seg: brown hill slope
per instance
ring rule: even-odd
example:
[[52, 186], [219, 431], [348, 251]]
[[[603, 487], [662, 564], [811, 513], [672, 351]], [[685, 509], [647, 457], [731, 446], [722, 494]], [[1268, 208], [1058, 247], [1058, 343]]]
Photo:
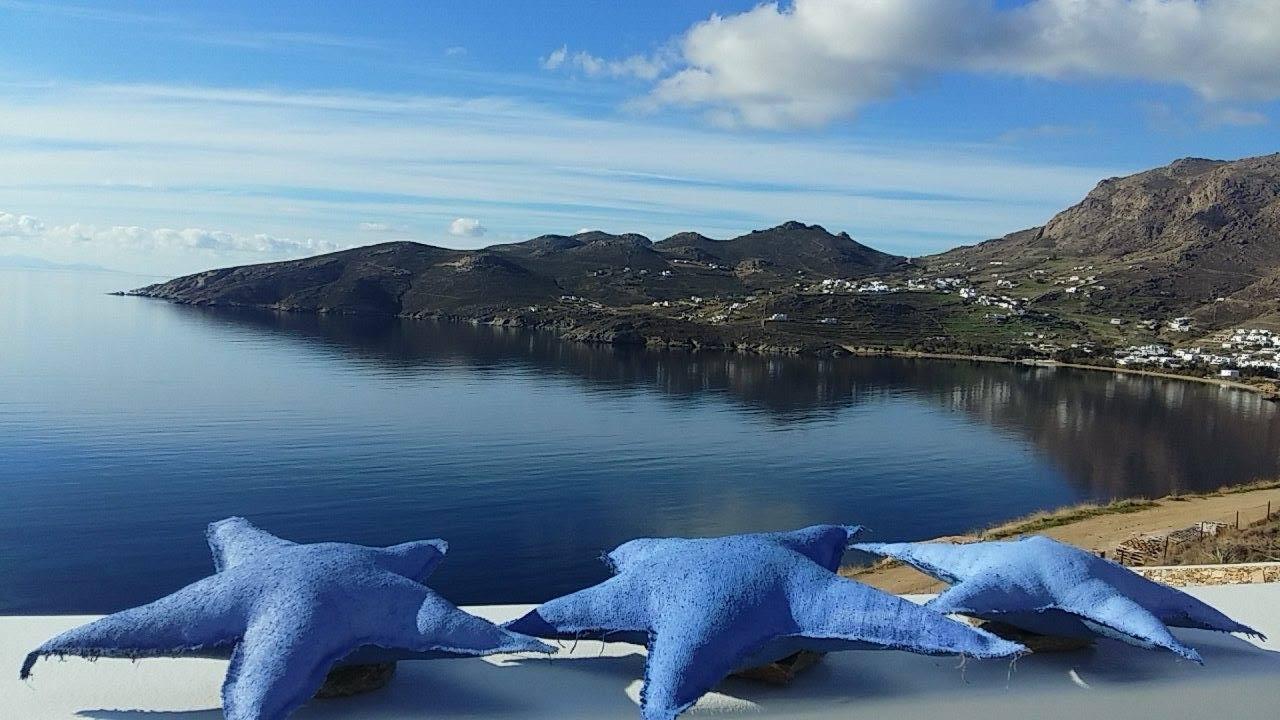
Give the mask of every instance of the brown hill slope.
[[[369, 246], [296, 261], [214, 270], [139, 289], [137, 294], [196, 304], [260, 306], [302, 311], [432, 315], [553, 328], [575, 338], [612, 342], [676, 343], [700, 347], [877, 347], [1014, 356], [1051, 355], [1093, 343], [1101, 349], [1153, 342], [1194, 342], [1224, 327], [1248, 324], [1280, 329], [1280, 154], [1232, 161], [1187, 159], [1131, 176], [1104, 180], [1077, 204], [1052, 217], [1047, 224], [910, 263], [814, 225], [792, 222], [721, 241], [687, 231], [655, 243], [641, 235], [597, 232], [545, 236], [479, 250], [454, 250], [407, 242]], [[879, 293], [820, 283], [822, 279], [874, 277], [884, 280]], [[1164, 321], [1184, 314], [1197, 318], [1193, 333], [1172, 330]]]
[[691, 232], [676, 234], [656, 244], [655, 249], [666, 255], [722, 265], [730, 268], [746, 283], [763, 287], [792, 282], [798, 279], [850, 278], [883, 272], [903, 264], [904, 258], [879, 251], [857, 242], [846, 233], [833, 234], [820, 226], [790, 221], [775, 227], [756, 231], [728, 240], [716, 240]]
[[1275, 319], [1278, 309], [1276, 289], [1280, 284], [1280, 154], [1229, 161], [1189, 158], [1131, 176], [1103, 180], [1079, 203], [1054, 216], [1046, 225], [925, 259], [933, 267], [959, 266], [972, 268], [1003, 262], [1013, 271], [1040, 268], [1071, 267], [1089, 271], [1105, 289], [1092, 295], [1096, 305], [1148, 315], [1193, 313], [1206, 324], [1220, 326], [1256, 318]]
[[136, 293], [191, 304], [258, 306], [304, 311], [361, 312], [412, 315], [444, 314], [477, 317], [575, 298], [609, 307], [646, 306], [656, 301], [749, 293], [758, 289], [789, 287], [804, 277], [853, 277], [876, 273], [901, 263], [903, 259], [862, 246], [845, 234], [833, 235], [818, 227], [793, 222], [724, 241], [699, 237], [711, 250], [702, 255], [682, 251], [679, 238], [655, 244], [642, 235], [586, 232], [571, 236], [545, 235], [524, 242], [494, 246], [474, 251], [452, 250], [411, 242], [397, 242], [352, 249], [301, 260], [213, 270], [138, 289]]

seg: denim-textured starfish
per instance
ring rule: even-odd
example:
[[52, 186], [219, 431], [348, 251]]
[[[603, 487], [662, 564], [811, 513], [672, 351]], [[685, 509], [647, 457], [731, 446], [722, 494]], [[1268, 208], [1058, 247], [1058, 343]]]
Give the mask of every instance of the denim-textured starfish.
[[1199, 653], [1175, 639], [1166, 626], [1204, 629], [1261, 636], [1257, 631], [1234, 621], [1212, 607], [1183, 592], [1145, 578], [1113, 562], [1043, 536], [1033, 536], [1014, 541], [961, 544], [936, 543], [856, 544], [853, 549], [898, 559], [953, 586], [926, 605], [940, 613], [954, 613], [998, 621], [1036, 633], [1072, 637], [1106, 636], [1142, 647], [1167, 649], [1185, 658], [1201, 663]]
[[207, 534], [217, 573], [154, 602], [110, 615], [57, 636], [28, 655], [20, 673], [26, 679], [38, 657], [53, 655], [100, 657], [192, 656], [231, 658], [222, 691], [224, 715], [230, 720], [276, 720], [287, 716], [315, 694], [333, 665], [428, 657], [473, 656], [504, 652], [551, 652], [552, 648], [532, 638], [518, 635], [462, 611], [420, 583], [443, 558], [447, 545], [438, 539], [378, 548], [341, 543], [296, 544], [270, 535], [238, 517], [211, 523]]
[[1023, 647], [969, 627], [897, 597], [834, 574], [844, 550], [859, 528], [827, 525], [783, 533], [751, 534], [708, 539], [639, 539], [622, 544], [605, 558], [618, 574], [603, 583], [548, 602], [506, 626], [521, 633], [551, 638], [593, 637], [647, 643], [649, 648], [640, 707], [645, 720], [668, 720], [680, 714], [733, 670], [777, 660], [801, 649], [826, 650], [885, 648], [936, 654], [958, 653], [980, 657], [1008, 656], [1023, 651]]

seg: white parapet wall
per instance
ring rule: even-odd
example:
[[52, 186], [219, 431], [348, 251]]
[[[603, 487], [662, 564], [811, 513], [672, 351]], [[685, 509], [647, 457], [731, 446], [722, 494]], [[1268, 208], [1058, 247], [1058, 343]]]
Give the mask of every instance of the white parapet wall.
[[[1280, 583], [1189, 588], [1189, 592], [1270, 636], [1266, 642], [1195, 630], [1177, 630], [1175, 635], [1201, 652], [1205, 666], [1180, 660], [1168, 653], [1148, 651], [1106, 640], [1087, 650], [1024, 657], [1015, 662], [919, 656], [901, 652], [858, 651], [830, 655], [784, 688], [733, 679], [725, 681], [686, 716], [692, 718], [867, 718], [973, 720], [1160, 718], [1276, 719], [1280, 705]], [[645, 650], [631, 644], [569, 643], [553, 658], [506, 656], [478, 659], [401, 662], [390, 686], [365, 696], [311, 702], [294, 716], [300, 720], [419, 720], [427, 718], [636, 719]], [[0, 666], [9, 670], [0, 679], [0, 718], [20, 720], [214, 720], [220, 718], [218, 689], [227, 664], [210, 660], [49, 660], [38, 663], [29, 682], [16, 679], [24, 653], [53, 635], [92, 617], [45, 616], [41, 617], [0, 617]], [[468, 609], [498, 622], [519, 616], [530, 606], [487, 606]]]

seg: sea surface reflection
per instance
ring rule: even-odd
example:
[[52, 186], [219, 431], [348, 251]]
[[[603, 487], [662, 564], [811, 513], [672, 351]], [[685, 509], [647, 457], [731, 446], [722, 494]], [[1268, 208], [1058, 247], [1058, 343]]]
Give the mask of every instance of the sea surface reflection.
[[1280, 463], [1280, 407], [1247, 393], [1200, 384], [1107, 373], [961, 362], [878, 358], [820, 359], [624, 349], [565, 343], [545, 333], [459, 324], [193, 308], [103, 294], [139, 281], [111, 274], [0, 271], [0, 491], [0, 613], [106, 611], [145, 601], [210, 571], [202, 528], [210, 520], [238, 513], [292, 540], [340, 539], [381, 545], [419, 537], [445, 537], [452, 547], [433, 584], [461, 603], [535, 601], [604, 578], [600, 552], [635, 536], [716, 534], [830, 522], [862, 522], [876, 539], [914, 539], [958, 532], [1040, 508], [1078, 501], [1203, 489], [1275, 474]]

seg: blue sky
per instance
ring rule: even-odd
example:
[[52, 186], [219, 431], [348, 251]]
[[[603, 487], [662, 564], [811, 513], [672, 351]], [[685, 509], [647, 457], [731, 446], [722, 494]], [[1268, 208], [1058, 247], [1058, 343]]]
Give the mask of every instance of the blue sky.
[[398, 238], [467, 248], [589, 228], [642, 232], [656, 238], [687, 228], [723, 237], [794, 218], [823, 224], [888, 251], [920, 255], [1041, 223], [1107, 176], [1140, 170], [1189, 155], [1231, 158], [1279, 151], [1280, 3], [1266, 0], [1029, 0], [1023, 2], [807, 0], [775, 6], [738, 2], [434, 2], [318, 3], [0, 2], [0, 252], [164, 274], [232, 263], [264, 261]]

